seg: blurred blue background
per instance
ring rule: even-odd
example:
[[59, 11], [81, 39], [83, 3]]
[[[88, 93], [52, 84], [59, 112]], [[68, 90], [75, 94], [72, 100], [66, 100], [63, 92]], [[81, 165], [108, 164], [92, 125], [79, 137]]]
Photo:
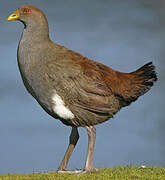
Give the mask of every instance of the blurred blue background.
[[[71, 0], [67, 1], [61, 0], [30, 0], [28, 1], [20, 0], [1, 1], [0, 12], [0, 173], [29, 173], [35, 171], [39, 172], [44, 171], [56, 170], [63, 156], [66, 149], [71, 128], [65, 126], [59, 121], [54, 119], [45, 113], [37, 103], [26, 91], [21, 80], [17, 65], [17, 46], [24, 26], [19, 22], [7, 22], [7, 17], [21, 5], [27, 2], [35, 5], [42, 9], [47, 16], [50, 28], [51, 39], [62, 45], [79, 52], [90, 58], [105, 64], [119, 71], [128, 72], [135, 70], [149, 61], [153, 61], [157, 71], [159, 79], [150, 91], [128, 107], [124, 108], [112, 119], [103, 124], [96, 126], [97, 132], [94, 161], [95, 167], [109, 167], [129, 165], [131, 163], [138, 166], [142, 165], [151, 166], [165, 166], [165, 120], [164, 116], [165, 102], [164, 94], [165, 86], [165, 53], [164, 49], [165, 41], [165, 2], [162, 0], [108, 0], [110, 1], [102, 0]], [[68, 169], [83, 168], [86, 154], [88, 137], [85, 128], [79, 128], [80, 138], [69, 163]]]

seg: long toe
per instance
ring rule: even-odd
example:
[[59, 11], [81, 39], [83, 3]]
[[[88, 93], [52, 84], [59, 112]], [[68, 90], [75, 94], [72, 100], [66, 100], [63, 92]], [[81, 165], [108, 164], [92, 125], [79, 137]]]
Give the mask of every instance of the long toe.
[[80, 174], [84, 172], [84, 170], [59, 170], [56, 172], [60, 173], [64, 173], [75, 174]]

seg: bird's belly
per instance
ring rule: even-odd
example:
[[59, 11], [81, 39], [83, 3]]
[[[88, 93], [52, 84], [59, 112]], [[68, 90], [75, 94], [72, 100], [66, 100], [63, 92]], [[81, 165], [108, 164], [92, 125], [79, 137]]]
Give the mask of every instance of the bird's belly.
[[[64, 101], [61, 96], [57, 93], [55, 87], [50, 85], [51, 83], [47, 81], [46, 76], [44, 77], [35, 75], [34, 77], [32, 74], [29, 77], [26, 72], [22, 73], [21, 73], [24, 84], [27, 90], [37, 101], [43, 108], [47, 113], [56, 118], [68, 120], [74, 118], [74, 114], [71, 111], [66, 105]], [[35, 74], [37, 74], [36, 72]]]

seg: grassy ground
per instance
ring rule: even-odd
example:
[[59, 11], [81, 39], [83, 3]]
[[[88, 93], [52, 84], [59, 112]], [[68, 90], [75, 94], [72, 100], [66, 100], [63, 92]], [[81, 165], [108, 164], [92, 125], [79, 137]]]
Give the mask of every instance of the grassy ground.
[[105, 169], [101, 169], [97, 172], [89, 174], [82, 174], [78, 175], [68, 174], [59, 174], [55, 172], [45, 173], [22, 174], [16, 174], [0, 175], [0, 180], [165, 180], [165, 168], [155, 167], [150, 167], [142, 168], [130, 166], [126, 167], [121, 167]]

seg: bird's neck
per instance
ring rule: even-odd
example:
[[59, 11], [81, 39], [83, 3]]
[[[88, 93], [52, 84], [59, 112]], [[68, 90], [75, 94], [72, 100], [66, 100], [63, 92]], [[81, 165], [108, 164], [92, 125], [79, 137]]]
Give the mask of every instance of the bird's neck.
[[[18, 61], [21, 66], [22, 69], [27, 69], [29, 66], [29, 64], [36, 63], [34, 62], [40, 60], [39, 56], [45, 48], [46, 46], [47, 48], [47, 44], [50, 44], [49, 33], [48, 25], [46, 24], [39, 24], [38, 26], [31, 24], [32, 25], [27, 25], [24, 29], [22, 36], [20, 40], [17, 53], [18, 57]], [[32, 58], [33, 60], [33, 61], [31, 60]]]
[[25, 26], [24, 29], [22, 36], [22, 37], [21, 41], [22, 39], [25, 43], [27, 42], [40, 43], [45, 42], [50, 40], [49, 35], [49, 30], [48, 23], [46, 22], [44, 23], [40, 23], [36, 26], [35, 22], [34, 24], [32, 23], [28, 25]]

